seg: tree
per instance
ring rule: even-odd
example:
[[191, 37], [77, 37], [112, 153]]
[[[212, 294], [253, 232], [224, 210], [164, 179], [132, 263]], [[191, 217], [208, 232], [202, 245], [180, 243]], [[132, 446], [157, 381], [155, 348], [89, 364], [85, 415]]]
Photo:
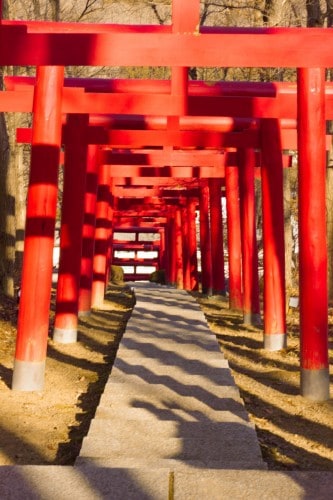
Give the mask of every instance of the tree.
[[[31, 115], [22, 113], [0, 113], [0, 288], [7, 296], [14, 296], [15, 288], [19, 283], [22, 263], [25, 220], [26, 192], [28, 180], [29, 166], [29, 146], [16, 144], [16, 128], [31, 126]], [[63, 7], [60, 0], [42, 1], [36, 0], [29, 2], [22, 0], [11, 1], [3, 0], [3, 18], [8, 19], [51, 20], [57, 21], [63, 18], [75, 20], [84, 20], [102, 11], [103, 1], [99, 0], [90, 0], [74, 2], [66, 2]], [[7, 67], [2, 69], [0, 80], [1, 89], [3, 85], [3, 75], [35, 75], [35, 68], [27, 67]], [[70, 19], [70, 15], [76, 16]]]

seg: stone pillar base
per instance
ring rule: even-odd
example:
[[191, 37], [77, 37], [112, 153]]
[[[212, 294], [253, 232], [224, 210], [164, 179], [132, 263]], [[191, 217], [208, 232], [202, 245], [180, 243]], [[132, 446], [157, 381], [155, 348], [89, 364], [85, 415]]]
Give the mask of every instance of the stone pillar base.
[[278, 351], [283, 349], [286, 348], [287, 344], [287, 337], [286, 333], [276, 333], [274, 334], [264, 334], [264, 349], [268, 350], [269, 351]]
[[262, 321], [261, 317], [259, 313], [244, 313], [243, 318], [243, 322], [245, 325], [262, 326]]
[[329, 368], [324, 368], [315, 370], [306, 369], [301, 369], [301, 395], [306, 398], [310, 400], [319, 402], [328, 400], [330, 396], [329, 389]]
[[23, 361], [15, 359], [14, 364], [13, 376], [12, 381], [12, 389], [18, 391], [39, 391], [43, 390], [44, 384], [45, 365], [45, 361], [38, 362], [30, 361]]
[[77, 329], [67, 329], [55, 328], [53, 334], [53, 340], [56, 342], [64, 344], [73, 343], [77, 342]]

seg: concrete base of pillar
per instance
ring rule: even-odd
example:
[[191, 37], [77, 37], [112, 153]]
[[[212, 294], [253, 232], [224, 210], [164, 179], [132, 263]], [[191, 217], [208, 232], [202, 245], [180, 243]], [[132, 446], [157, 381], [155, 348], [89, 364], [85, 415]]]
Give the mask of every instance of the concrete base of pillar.
[[307, 399], [318, 402], [325, 401], [329, 399], [330, 395], [329, 386], [330, 388], [329, 373], [329, 368], [324, 368], [315, 370], [306, 369], [301, 369], [301, 395]]
[[85, 317], [90, 316], [92, 312], [90, 311], [92, 310], [88, 310], [86, 311], [79, 311], [78, 314], [79, 317]]
[[18, 391], [39, 391], [43, 390], [44, 385], [45, 367], [45, 361], [39, 362], [27, 361], [23, 361], [15, 359], [14, 364], [12, 383], [12, 389]]
[[259, 313], [244, 313], [243, 318], [243, 323], [246, 325], [260, 326], [262, 325], [262, 321], [261, 317]]
[[273, 334], [265, 334], [264, 332], [264, 349], [268, 350], [269, 351], [278, 351], [286, 348], [287, 344], [287, 337], [286, 333], [280, 333], [282, 334], [277, 333]]
[[77, 329], [67, 329], [55, 328], [53, 334], [53, 340], [56, 342], [64, 344], [73, 343], [77, 342]]

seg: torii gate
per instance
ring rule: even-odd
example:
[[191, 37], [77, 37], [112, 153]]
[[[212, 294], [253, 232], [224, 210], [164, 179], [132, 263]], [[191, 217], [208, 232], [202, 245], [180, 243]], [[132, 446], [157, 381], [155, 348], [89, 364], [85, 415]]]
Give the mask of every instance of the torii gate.
[[[291, 146], [290, 145], [290, 147], [291, 147]], [[179, 160], [178, 159], [178, 161], [179, 161]]]
[[[61, 121], [61, 105], [64, 65], [92, 65], [143, 66], [164, 65], [173, 67], [170, 106], [171, 116], [185, 115], [187, 111], [186, 81], [187, 75], [186, 68], [192, 66], [253, 66], [262, 67], [277, 66], [298, 68], [298, 145], [300, 164], [299, 188], [300, 198], [300, 288], [302, 393], [309, 398], [319, 400], [328, 398], [327, 311], [327, 269], [325, 211], [325, 129], [324, 68], [332, 66], [333, 35], [329, 30], [313, 29], [241, 29], [199, 28], [199, 0], [192, 0], [185, 3], [173, 0], [173, 22], [171, 27], [115, 27], [108, 25], [70, 25], [71, 33], [65, 33], [63, 24], [3, 22], [0, 28], [0, 65], [39, 65], [34, 98], [34, 115], [31, 184], [29, 192], [26, 246], [25, 250], [22, 289], [22, 305], [19, 317], [18, 345], [14, 371], [13, 387], [22, 390], [40, 389], [44, 371], [47, 330], [45, 321], [48, 305], [44, 295], [41, 301], [36, 301], [38, 288], [49, 289], [51, 236], [55, 216], [56, 172], [59, 156]], [[35, 257], [37, 251], [42, 253], [45, 277], [42, 281]], [[30, 330], [34, 322], [33, 313], [35, 302], [39, 302], [41, 314], [37, 324]], [[29, 343], [22, 343], [22, 326], [28, 329]], [[27, 270], [36, 272], [32, 283], [27, 282]], [[42, 167], [47, 159], [50, 168], [43, 171]], [[320, 42], [325, 34], [325, 46]], [[221, 52], [221, 45], [229, 48]], [[276, 138], [271, 136], [271, 146]], [[269, 177], [266, 185], [271, 188]], [[314, 295], [319, 299], [313, 303]]]
[[[101, 158], [102, 163], [108, 162], [115, 169], [115, 173], [120, 166], [123, 171], [125, 165], [131, 168], [128, 164], [134, 165], [138, 165], [144, 163], [151, 165], [161, 164], [162, 165], [168, 164], [166, 175], [171, 175], [169, 169], [173, 169], [172, 174], [177, 176], [177, 169], [181, 175], [185, 175], [185, 165], [187, 164], [192, 176], [221, 178], [224, 171], [224, 160], [220, 150], [200, 151], [182, 151], [148, 150], [143, 148], [138, 151], [132, 149], [116, 153], [109, 151], [105, 151]], [[205, 128], [207, 138], [211, 138], [207, 134], [211, 127], [214, 131], [215, 135], [215, 146], [220, 143], [226, 144], [225, 138], [228, 132], [233, 132], [235, 128], [238, 132], [232, 135], [227, 139], [231, 144], [244, 146], [249, 145], [249, 140], [254, 140], [253, 147], [260, 144], [259, 137], [252, 136], [246, 136], [247, 130], [243, 131], [243, 127], [249, 127], [254, 130], [258, 128], [258, 123], [252, 119], [241, 119], [233, 118], [235, 123], [231, 123], [230, 119], [210, 118], [201, 119], [203, 123], [189, 117], [191, 119], [181, 120], [180, 126], [185, 127], [184, 133], [188, 133], [189, 129], [198, 132], [202, 132], [199, 129]], [[118, 127], [126, 127], [126, 131], [122, 131], [128, 142], [128, 135], [131, 127], [135, 126], [146, 127], [150, 130], [149, 136], [145, 135], [145, 139], [140, 138], [148, 143], [152, 141], [151, 134], [156, 131], [160, 131], [159, 136], [154, 135], [153, 140], [157, 145], [161, 143], [167, 145], [171, 142], [168, 135], [167, 122], [164, 123], [159, 117], [147, 117], [143, 120], [142, 118], [138, 119], [134, 117], [125, 120], [120, 116], [118, 117], [106, 117], [102, 119], [97, 119], [97, 123], [111, 124], [117, 128], [117, 121], [120, 122]], [[235, 88], [233, 88], [233, 83], [225, 85], [224, 83], [215, 85], [209, 87], [208, 97], [226, 93], [232, 96], [236, 109], [239, 109], [239, 105], [238, 98], [244, 106], [244, 95], [238, 95], [242, 92], [245, 92], [246, 97], [257, 98], [256, 94], [273, 97], [279, 94], [279, 87], [277, 91], [274, 85], [268, 84], [258, 84], [249, 83], [244, 86], [236, 83]], [[124, 85], [124, 82], [104, 80], [87, 80], [83, 79], [82, 84], [87, 91], [94, 89], [107, 89], [114, 87], [117, 89], [132, 89], [138, 87], [145, 90], [148, 83], [143, 81], [144, 85]], [[245, 304], [245, 317], [249, 316], [249, 322], [251, 322], [252, 312], [252, 305], [256, 300], [255, 311], [255, 316], [258, 316], [259, 311], [258, 298], [258, 290], [252, 293], [253, 286], [251, 281], [245, 280], [245, 297], [249, 297]], [[205, 272], [203, 276], [204, 285], [207, 290], [213, 289], [218, 290], [223, 290], [225, 286], [221, 284], [222, 278], [216, 280], [215, 284], [211, 281], [218, 276], [218, 268], [217, 264], [221, 262], [221, 258], [214, 262], [214, 274], [210, 268], [208, 274]], [[34, 79], [21, 77], [6, 78], [6, 86], [12, 89], [24, 89], [23, 93], [23, 97], [29, 99], [26, 90], [34, 81]], [[265, 342], [266, 347], [275, 348], [280, 348], [280, 343], [281, 334], [279, 334], [278, 342], [272, 343], [274, 337], [275, 331], [270, 331], [269, 324], [269, 315], [265, 314], [267, 331], [270, 333], [264, 337], [269, 342]], [[295, 108], [295, 96], [296, 98], [295, 86], [289, 86], [285, 89], [283, 85], [282, 92], [287, 94], [292, 93], [294, 96], [294, 104], [289, 106], [289, 112]], [[20, 106], [25, 105], [22, 100], [22, 92], [14, 92], [17, 96], [16, 100], [11, 99], [12, 104], [17, 110]], [[296, 139], [295, 134], [288, 139], [288, 134], [284, 142], [284, 147], [289, 148], [296, 148]], [[251, 275], [251, 273], [247, 273], [247, 268], [254, 268], [254, 272], [257, 272], [257, 266], [252, 257], [247, 260], [245, 268], [244, 276]], [[202, 101], [203, 92], [207, 86], [201, 82], [196, 82], [195, 89], [192, 90], [195, 94], [199, 93]], [[207, 265], [210, 259], [210, 249], [205, 245], [201, 248], [204, 253], [204, 263]], [[263, 106], [266, 110], [267, 104], [265, 97], [263, 104], [258, 98], [255, 113], [263, 113], [260, 110]], [[65, 86], [80, 85], [81, 80], [77, 79], [65, 80]], [[146, 168], [137, 167], [132, 173], [132, 176], [144, 175]], [[232, 286], [230, 292], [231, 305], [241, 308], [241, 304], [236, 302], [233, 297], [234, 286]], [[215, 255], [221, 254], [221, 245], [216, 241], [212, 248], [213, 253], [216, 247]], [[290, 128], [296, 124], [292, 121], [285, 121], [286, 131], [293, 132]], [[155, 82], [150, 86], [155, 91], [161, 87], [163, 82]], [[164, 170], [165, 168], [159, 172], [155, 167], [154, 172], [160, 176], [165, 175]], [[229, 253], [232, 259], [235, 253], [235, 246], [232, 246]], [[95, 108], [101, 94], [96, 94], [93, 108]], [[193, 148], [199, 136], [195, 134], [191, 144]], [[128, 105], [128, 112], [132, 112], [138, 108]], [[103, 132], [99, 142], [108, 140]], [[124, 139], [117, 135], [115, 140], [123, 143]], [[217, 236], [216, 226], [211, 235], [213, 237]], [[75, 101], [81, 110], [79, 97], [77, 97]], [[104, 294], [101, 289], [100, 298], [102, 302]], [[277, 293], [284, 297], [284, 289]], [[196, 162], [195, 170], [189, 166]], [[208, 224], [208, 219], [201, 224], [204, 226]], [[171, 165], [179, 165], [180, 163], [183, 167], [174, 167]], [[129, 99], [126, 95], [126, 99], [133, 100], [132, 93]], [[273, 105], [273, 113], [276, 113], [276, 107]], [[205, 233], [202, 239], [208, 241]], [[93, 134], [94, 140], [97, 141], [97, 135]], [[232, 155], [228, 152], [228, 162]], [[81, 97], [80, 89], [76, 89]], [[285, 328], [280, 328], [280, 331], [285, 331]], [[171, 140], [176, 141], [175, 135]], [[73, 231], [77, 230], [77, 223]], [[188, 147], [188, 138], [185, 143]], [[68, 268], [74, 265], [69, 263]], [[100, 281], [103, 287], [103, 278]], [[240, 287], [237, 295], [240, 296]], [[266, 111], [269, 116], [271, 111]], [[87, 136], [82, 131], [82, 136]], [[109, 142], [112, 138], [108, 135]], [[255, 250], [255, 244], [251, 245]], [[279, 327], [275, 324], [275, 330]], [[114, 146], [112, 142], [108, 145]], [[97, 301], [94, 305], [99, 305]], [[283, 110], [286, 107], [282, 105]], [[258, 283], [255, 287], [258, 289]], [[133, 141], [137, 142], [138, 138]], [[163, 101], [161, 105], [163, 108]]]

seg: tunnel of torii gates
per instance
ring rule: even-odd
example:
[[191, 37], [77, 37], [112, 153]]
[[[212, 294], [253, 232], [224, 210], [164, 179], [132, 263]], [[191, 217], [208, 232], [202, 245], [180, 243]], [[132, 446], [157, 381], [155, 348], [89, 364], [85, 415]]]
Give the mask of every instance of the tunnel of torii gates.
[[[163, 261], [169, 282], [190, 291], [198, 284], [193, 242], [193, 211], [199, 207], [202, 262], [201, 288], [208, 293], [223, 292], [223, 245], [221, 237], [221, 187], [227, 198], [230, 305], [243, 309], [244, 321], [250, 323], [259, 316], [257, 253], [254, 222], [254, 174], [259, 172], [262, 183], [264, 264], [264, 347], [273, 350], [281, 349], [286, 343], [283, 223], [283, 151], [298, 150], [301, 377], [301, 395], [318, 402], [329, 398], [327, 256], [325, 202], [326, 138], [326, 120], [333, 118], [331, 101], [332, 86], [325, 81], [325, 69], [333, 67], [333, 30], [317, 28], [243, 28], [199, 27], [200, 0], [172, 0], [172, 23], [167, 26], [152, 26], [12, 21], [2, 20], [0, 24], [0, 66], [36, 66], [36, 80], [8, 79], [6, 90], [0, 92], [0, 111], [33, 113], [32, 130], [17, 130], [18, 142], [31, 141], [32, 148], [20, 303], [12, 388], [23, 392], [43, 389], [48, 332], [59, 165], [64, 154], [64, 180], [61, 222], [61, 251], [56, 303], [55, 337], [60, 342], [75, 342], [79, 313], [87, 314], [92, 307], [99, 307], [103, 300], [112, 246], [112, 223], [122, 225], [133, 216], [150, 217], [162, 235]], [[289, 67], [297, 69], [297, 83], [209, 83], [188, 81], [189, 67]], [[171, 81], [118, 80], [73, 80], [64, 78], [64, 66], [171, 67]]]

